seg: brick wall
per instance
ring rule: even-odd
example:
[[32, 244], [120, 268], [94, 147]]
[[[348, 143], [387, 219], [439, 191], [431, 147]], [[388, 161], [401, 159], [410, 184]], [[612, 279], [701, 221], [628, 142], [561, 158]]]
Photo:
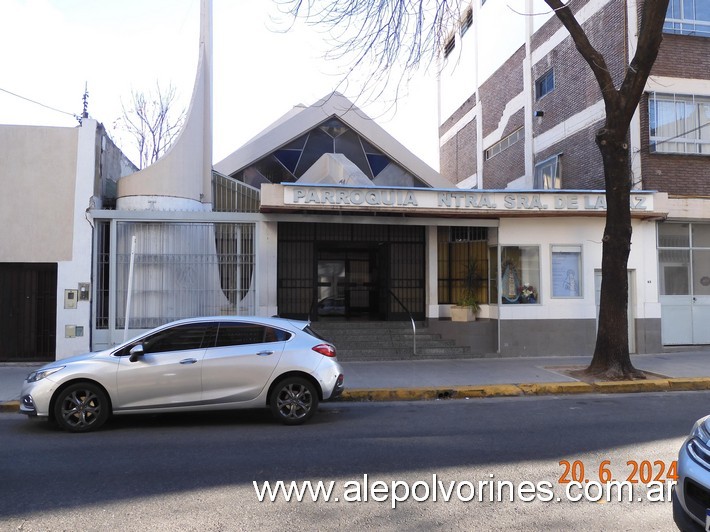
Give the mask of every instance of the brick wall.
[[664, 33], [662, 42], [657, 59], [652, 70], [652, 75], [710, 80], [710, 38], [693, 36], [679, 35]]
[[[710, 155], [663, 154], [650, 152], [649, 135], [648, 95], [644, 95], [640, 104], [641, 149], [640, 153], [643, 183], [643, 188], [647, 190], [656, 190], [676, 195], [710, 196]], [[657, 59], [652, 70], [652, 75], [705, 80], [710, 80], [710, 38], [664, 33], [662, 42]], [[673, 90], [667, 92], [672, 95]]]
[[515, 144], [484, 162], [483, 188], [488, 189], [505, 189], [508, 183], [520, 177], [525, 174], [524, 159], [524, 150], [525, 142], [521, 140]]
[[[509, 182], [518, 178], [525, 174], [525, 155], [524, 151], [525, 143], [524, 139], [520, 139], [516, 143], [489, 159], [484, 161], [483, 178], [483, 188], [490, 189], [504, 189]], [[521, 109], [512, 116], [501, 137], [504, 138], [517, 129], [524, 125], [524, 109]], [[491, 146], [484, 146], [485, 150]]]
[[[562, 24], [556, 16], [552, 16], [532, 37], [531, 42], [532, 49], [538, 48], [541, 44], [545, 42], [560, 29], [563, 28]], [[588, 3], [588, 0], [581, 0], [583, 1], [568, 2], [570, 10], [576, 15], [577, 12]]]
[[[521, 47], [487, 80], [480, 86], [480, 94], [482, 105], [482, 129], [484, 138], [498, 128], [506, 104], [523, 90], [523, 62], [525, 55], [525, 48]], [[511, 129], [507, 124], [506, 130], [511, 131], [523, 124], [518, 124]]]
[[651, 153], [649, 147], [649, 132], [648, 95], [644, 95], [640, 104], [641, 140], [641, 163], [644, 190], [655, 190], [675, 195], [704, 196], [710, 196], [710, 155], [692, 155]]
[[463, 117], [463, 116], [474, 108], [476, 103], [476, 96], [475, 93], [467, 99], [457, 110], [440, 125], [439, 130], [439, 136], [441, 137]]
[[[533, 94], [534, 110], [544, 112], [544, 119], [534, 122], [534, 132], [537, 136], [601, 100], [601, 92], [589, 66], [576, 49], [570, 36], [532, 67], [533, 91], [536, 90], [533, 83], [552, 68], [554, 69], [555, 86], [553, 91], [539, 99]], [[591, 42], [605, 58], [615, 84], [619, 85], [623, 79], [626, 67], [625, 34], [625, 2], [611, 2], [585, 23], [583, 27]], [[551, 35], [559, 25], [549, 22], [535, 34], [534, 41], [540, 44], [545, 41], [542, 37]]]
[[[533, 133], [540, 135], [599, 101], [601, 94], [590, 68], [578, 53], [571, 38], [567, 36], [565, 40], [532, 67], [533, 92], [535, 81], [552, 67], [555, 74], [555, 90], [539, 100], [533, 99], [534, 111], [543, 111], [544, 117], [533, 120]], [[697, 155], [653, 154], [649, 152], [648, 100], [645, 96], [640, 105], [642, 146], [640, 154], [630, 154], [641, 159], [644, 188], [682, 195], [710, 195], [710, 157]], [[562, 187], [572, 189], [604, 189], [602, 161], [594, 139], [601, 122], [560, 141], [535, 157], [537, 163], [556, 153], [562, 153]], [[610, 2], [583, 25], [591, 42], [604, 56], [615, 83], [619, 87], [627, 64], [625, 2], [615, 0]], [[710, 38], [665, 34], [653, 75], [710, 80]], [[506, 103], [523, 89], [523, 70], [524, 48], [520, 48], [480, 87], [482, 128], [484, 137], [497, 129]], [[441, 172], [444, 177], [456, 183], [476, 172], [476, 122], [472, 121], [441, 149]], [[484, 163], [483, 184], [485, 188], [505, 188], [508, 182], [524, 174], [524, 142], [519, 142]], [[532, 49], [538, 48], [563, 26], [556, 17], [552, 17], [532, 36]], [[442, 135], [475, 105], [475, 93], [450, 117], [439, 127]], [[520, 109], [507, 123], [501, 139], [523, 124], [524, 117]], [[588, 2], [571, 2], [570, 6], [575, 13]]]
[[538, 153], [535, 158], [535, 162], [538, 163], [556, 154], [562, 154], [561, 161], [562, 166], [561, 177], [561, 184], [563, 189], [603, 190], [605, 188], [602, 157], [595, 142], [595, 134], [604, 123], [601, 121], [573, 135], [567, 137], [549, 148]]
[[440, 175], [455, 184], [469, 177], [477, 171], [476, 155], [477, 151], [477, 143], [476, 139], [477, 123], [475, 119], [466, 125], [443, 146], [440, 149]]

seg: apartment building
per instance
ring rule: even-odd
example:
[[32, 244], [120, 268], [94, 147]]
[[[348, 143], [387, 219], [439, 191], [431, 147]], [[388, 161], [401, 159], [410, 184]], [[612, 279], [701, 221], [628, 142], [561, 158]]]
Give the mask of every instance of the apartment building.
[[[604, 120], [604, 105], [595, 78], [565, 29], [543, 0], [510, 3], [476, 0], [463, 11], [458, 25], [450, 31], [442, 48], [442, 68], [439, 93], [441, 174], [464, 189], [563, 190], [600, 190], [604, 188], [602, 161], [594, 137]], [[710, 344], [710, 334], [703, 325], [710, 317], [710, 156], [710, 4], [704, 0], [670, 0], [661, 48], [629, 132], [632, 187], [637, 190], [656, 191], [669, 195], [665, 220], [657, 222], [657, 279], [649, 268], [641, 282], [631, 286], [630, 308], [632, 312], [639, 295], [632, 290], [644, 290], [647, 305], [655, 292], [660, 308], [661, 345]], [[604, 56], [614, 82], [619, 84], [635, 51], [643, 0], [586, 0], [568, 4], [593, 44]], [[633, 245], [641, 245], [634, 235]]]

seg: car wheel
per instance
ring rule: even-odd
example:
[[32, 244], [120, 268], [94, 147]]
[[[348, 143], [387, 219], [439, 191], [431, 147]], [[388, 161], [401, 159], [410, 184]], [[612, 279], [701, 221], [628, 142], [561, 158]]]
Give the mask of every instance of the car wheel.
[[104, 390], [91, 383], [85, 382], [71, 385], [61, 391], [55, 402], [54, 409], [54, 418], [59, 427], [70, 432], [87, 432], [97, 429], [107, 420], [109, 413], [109, 402]]
[[295, 377], [289, 377], [277, 383], [271, 393], [270, 400], [270, 407], [275, 418], [288, 425], [297, 425], [305, 422], [315, 413], [318, 403], [318, 396], [315, 387], [306, 379]]

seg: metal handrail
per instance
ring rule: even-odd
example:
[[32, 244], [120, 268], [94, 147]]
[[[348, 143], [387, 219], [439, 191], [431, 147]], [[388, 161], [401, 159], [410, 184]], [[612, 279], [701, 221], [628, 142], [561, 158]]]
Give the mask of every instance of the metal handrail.
[[389, 293], [395, 300], [405, 311], [409, 316], [412, 325], [413, 331], [413, 354], [415, 355], [417, 354], [416, 345], [416, 326], [415, 321], [410, 311], [394, 293], [391, 289], [387, 288]]
[[308, 318], [308, 322], [311, 323], [314, 321], [314, 312], [316, 309], [318, 304], [318, 300], [316, 296], [314, 296], [312, 300], [312, 302], [309, 309]]

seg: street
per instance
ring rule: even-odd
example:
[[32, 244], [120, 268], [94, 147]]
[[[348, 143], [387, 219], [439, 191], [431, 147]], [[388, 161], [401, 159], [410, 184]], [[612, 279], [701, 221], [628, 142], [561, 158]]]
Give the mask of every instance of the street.
[[[696, 419], [708, 413], [710, 391], [617, 395], [589, 395], [398, 403], [335, 403], [322, 405], [312, 422], [302, 427], [286, 427], [274, 423], [267, 412], [240, 412], [204, 415], [174, 415], [113, 418], [99, 433], [68, 434], [16, 414], [0, 414], [0, 530], [266, 530], [303, 529], [604, 530], [674, 530], [670, 503], [647, 501], [645, 461], [663, 481], [680, 445]], [[257, 492], [267, 481], [334, 481], [338, 501], [284, 500], [258, 502]], [[636, 479], [632, 501], [571, 501], [561, 480], [606, 481], [607, 471], [617, 480]], [[504, 489], [501, 502], [492, 487], [505, 482], [516, 492], [513, 503]], [[579, 499], [585, 491], [579, 486], [570, 494]]]

